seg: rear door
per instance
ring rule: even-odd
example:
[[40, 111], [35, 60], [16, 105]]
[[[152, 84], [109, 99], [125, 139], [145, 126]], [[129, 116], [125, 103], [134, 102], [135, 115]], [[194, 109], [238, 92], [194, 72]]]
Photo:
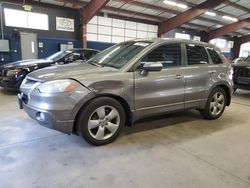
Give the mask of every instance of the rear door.
[[186, 69], [187, 77], [185, 89], [185, 108], [188, 108], [197, 107], [203, 103], [206, 99], [209, 90], [211, 86], [212, 80], [211, 81], [212, 75], [216, 73], [216, 71], [211, 63], [207, 52], [204, 46], [201, 45], [191, 44], [192, 43], [184, 45], [186, 46]]
[[145, 75], [142, 75], [139, 67], [135, 72], [135, 103], [136, 115], [141, 116], [145, 116], [149, 114], [159, 113], [169, 111], [184, 109], [184, 88], [186, 75], [185, 74], [185, 70], [183, 66], [181, 55], [182, 53], [182, 49], [180, 44], [165, 44], [156, 48], [144, 56], [140, 62], [140, 66], [146, 63], [159, 63], [159, 62], [163, 64], [163, 69], [160, 71], [153, 71], [149, 72]]

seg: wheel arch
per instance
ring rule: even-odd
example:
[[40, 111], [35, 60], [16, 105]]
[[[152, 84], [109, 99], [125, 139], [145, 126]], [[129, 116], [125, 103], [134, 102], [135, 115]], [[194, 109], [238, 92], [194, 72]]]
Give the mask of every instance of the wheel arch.
[[75, 117], [74, 124], [73, 123], [73, 128], [72, 132], [75, 134], [77, 134], [77, 127], [76, 125], [79, 118], [79, 116], [82, 110], [92, 101], [98, 98], [103, 97], [109, 97], [116, 100], [117, 101], [121, 104], [125, 112], [125, 117], [126, 117], [125, 121], [125, 125], [128, 126], [132, 126], [133, 122], [134, 116], [129, 105], [124, 98], [121, 97], [113, 94], [101, 94], [97, 95], [93, 98], [90, 99], [83, 104], [78, 111]]
[[232, 92], [230, 88], [227, 84], [221, 83], [216, 85], [211, 89], [210, 93], [213, 89], [214, 89], [219, 87], [223, 89], [226, 93], [227, 100], [227, 104], [225, 105], [229, 106], [231, 102], [231, 96]]

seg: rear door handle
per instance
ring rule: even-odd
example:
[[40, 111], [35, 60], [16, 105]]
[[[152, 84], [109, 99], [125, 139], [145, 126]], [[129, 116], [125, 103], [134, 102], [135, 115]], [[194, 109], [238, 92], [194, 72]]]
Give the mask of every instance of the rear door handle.
[[180, 79], [184, 78], [184, 76], [180, 74], [178, 74], [177, 76], [176, 74], [176, 79]]
[[208, 73], [211, 74], [216, 73], [216, 70], [209, 70]]

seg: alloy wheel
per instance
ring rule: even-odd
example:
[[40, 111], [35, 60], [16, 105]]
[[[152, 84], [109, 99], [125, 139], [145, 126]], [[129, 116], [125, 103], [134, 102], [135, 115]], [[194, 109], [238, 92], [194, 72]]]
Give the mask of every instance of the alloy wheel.
[[222, 112], [225, 105], [225, 100], [224, 96], [222, 92], [216, 92], [213, 96], [210, 103], [210, 111], [212, 115], [216, 116]]
[[107, 105], [99, 107], [97, 109], [93, 111], [93, 112], [89, 118], [88, 123], [88, 130], [90, 134], [94, 139], [99, 140], [105, 140], [111, 137], [115, 134], [119, 127], [120, 123], [120, 115], [118, 111], [118, 110], [111, 106]]

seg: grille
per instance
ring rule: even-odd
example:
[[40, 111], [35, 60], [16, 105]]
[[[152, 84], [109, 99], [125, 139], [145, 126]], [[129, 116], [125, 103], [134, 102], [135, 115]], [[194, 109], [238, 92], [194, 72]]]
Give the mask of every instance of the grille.
[[234, 69], [234, 73], [238, 76], [245, 77], [250, 77], [250, 68], [244, 67], [235, 67]]
[[37, 81], [32, 80], [30, 79], [26, 79], [24, 84], [28, 87], [34, 85]]
[[21, 86], [21, 90], [25, 92], [23, 93], [27, 93], [32, 89], [38, 84], [39, 84], [39, 82], [35, 80], [29, 78], [25, 78], [22, 83]]
[[22, 100], [26, 105], [28, 102], [28, 96], [26, 94], [22, 94]]

